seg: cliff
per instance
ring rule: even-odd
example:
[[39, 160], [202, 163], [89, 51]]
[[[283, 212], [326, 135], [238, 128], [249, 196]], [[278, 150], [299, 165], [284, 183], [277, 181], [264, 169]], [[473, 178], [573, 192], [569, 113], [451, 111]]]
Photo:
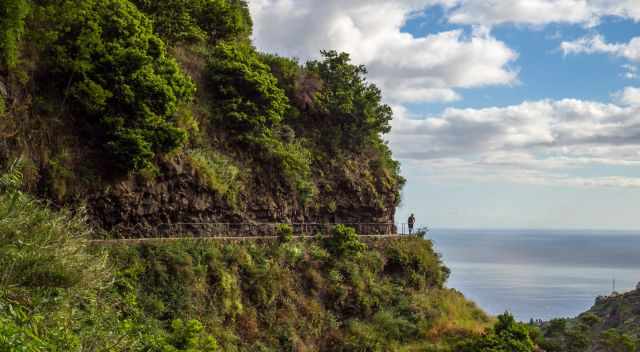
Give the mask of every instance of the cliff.
[[80, 214], [55, 211], [14, 188], [20, 178], [5, 174], [0, 179], [0, 309], [0, 351], [143, 351], [147, 352], [292, 351], [462, 351], [454, 347], [463, 340], [479, 336], [492, 320], [458, 292], [443, 286], [449, 273], [429, 241], [414, 237], [363, 242], [349, 229], [337, 228], [333, 236], [305, 241], [289, 241], [285, 236], [279, 241], [260, 242], [183, 241], [137, 244], [123, 243], [107, 245], [86, 242], [92, 232]]
[[321, 59], [305, 63], [256, 51], [251, 44], [252, 23], [245, 1], [185, 1], [69, 0], [61, 2], [12, 0], [0, 4], [0, 136], [0, 169], [6, 169], [16, 158], [23, 161], [24, 189], [60, 207], [86, 205], [93, 224], [109, 232], [151, 234], [160, 224], [180, 222], [392, 222], [404, 180], [381, 135], [389, 131], [390, 108], [382, 103], [382, 93], [366, 80], [366, 68], [351, 64], [349, 55], [324, 51]]

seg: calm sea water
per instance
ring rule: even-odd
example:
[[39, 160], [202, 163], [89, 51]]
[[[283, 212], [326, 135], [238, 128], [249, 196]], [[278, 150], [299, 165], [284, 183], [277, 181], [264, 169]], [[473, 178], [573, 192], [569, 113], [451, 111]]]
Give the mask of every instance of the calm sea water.
[[634, 288], [640, 279], [640, 232], [598, 231], [507, 230], [472, 230], [432, 229], [428, 234], [452, 272], [447, 286], [459, 290], [490, 314], [498, 314], [508, 310], [523, 322], [532, 318], [549, 319], [559, 317], [572, 317], [592, 307], [596, 296], [611, 293], [614, 277], [617, 291], [623, 292]]

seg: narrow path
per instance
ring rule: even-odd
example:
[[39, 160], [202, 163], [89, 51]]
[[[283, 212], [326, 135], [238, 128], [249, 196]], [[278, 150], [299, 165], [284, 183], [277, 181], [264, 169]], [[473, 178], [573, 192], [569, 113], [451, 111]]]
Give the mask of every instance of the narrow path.
[[[89, 243], [98, 245], [119, 244], [137, 244], [149, 242], [165, 242], [188, 241], [235, 241], [239, 242], [246, 241], [255, 241], [260, 240], [269, 241], [278, 240], [279, 236], [208, 236], [204, 237], [175, 237], [153, 238], [142, 238], [120, 239], [98, 240], [90, 240]], [[385, 238], [395, 239], [409, 236], [396, 234], [389, 234], [385, 235], [359, 235], [360, 238], [380, 239]], [[293, 236], [293, 239], [299, 239], [304, 240], [318, 238], [318, 236], [308, 236]]]

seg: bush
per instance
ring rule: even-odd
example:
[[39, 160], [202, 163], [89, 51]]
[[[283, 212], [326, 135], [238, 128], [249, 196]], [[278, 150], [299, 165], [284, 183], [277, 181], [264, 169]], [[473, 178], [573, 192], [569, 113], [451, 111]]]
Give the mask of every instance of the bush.
[[[0, 68], [5, 68], [10, 69], [16, 66], [18, 59], [19, 43], [24, 32], [24, 22], [30, 10], [30, 6], [27, 0], [3, 0], [0, 4]], [[1, 108], [0, 113], [2, 113]]]
[[110, 274], [106, 265], [106, 257], [99, 252], [92, 253], [86, 240], [91, 230], [85, 225], [81, 210], [75, 216], [66, 211], [55, 212], [19, 190], [21, 179], [17, 163], [10, 172], [0, 177], [0, 351], [69, 351], [92, 350], [89, 346], [110, 344], [115, 340], [125, 340], [122, 331], [109, 301], [100, 295], [110, 283]]
[[59, 84], [58, 90], [71, 100], [71, 108], [82, 124], [83, 129], [89, 132], [94, 143], [103, 150], [115, 169], [123, 172], [142, 169], [148, 166], [156, 154], [164, 154], [181, 146], [186, 140], [186, 132], [175, 125], [175, 115], [180, 105], [189, 101], [195, 90], [193, 83], [180, 70], [175, 60], [168, 57], [163, 41], [153, 33], [151, 22], [128, 0], [68, 0], [57, 6], [43, 9], [39, 16], [55, 19], [52, 26], [55, 30], [45, 33], [47, 52], [48, 68], [55, 76], [53, 81]]
[[263, 144], [264, 150], [260, 159], [265, 162], [272, 171], [281, 175], [285, 184], [289, 189], [294, 191], [300, 204], [306, 205], [312, 199], [317, 195], [317, 189], [311, 178], [311, 152], [300, 143], [296, 142], [286, 144], [281, 141], [274, 138], [263, 139]]
[[252, 23], [247, 4], [244, 0], [132, 0], [136, 5], [153, 19], [155, 31], [170, 42], [195, 42], [208, 41], [215, 42], [223, 40], [248, 40], [252, 30]]
[[209, 336], [204, 333], [204, 327], [198, 320], [190, 320], [186, 322], [178, 318], [171, 323], [171, 334], [158, 352], [176, 352], [180, 351], [195, 352], [214, 352], [219, 351], [217, 342], [214, 337]]
[[221, 43], [214, 48], [208, 67], [210, 87], [218, 103], [217, 117], [222, 125], [234, 134], [230, 136], [237, 141], [251, 145], [259, 144], [265, 138], [271, 137], [273, 133], [272, 128], [280, 123], [284, 114], [288, 107], [288, 100], [283, 90], [278, 87], [276, 78], [271, 74], [269, 67], [264, 64], [251, 46], [240, 43]]
[[614, 329], [608, 329], [601, 334], [600, 341], [601, 345], [605, 346], [609, 352], [633, 352], [637, 351], [638, 340], [627, 334], [622, 333]]
[[248, 149], [254, 159], [259, 162], [268, 173], [280, 176], [283, 184], [298, 194], [298, 201], [304, 204], [316, 195], [316, 189], [311, 180], [311, 152], [299, 141], [294, 141], [294, 135], [283, 139], [281, 135], [294, 132], [282, 125], [283, 116], [290, 107], [287, 97], [268, 67], [251, 46], [241, 43], [220, 43], [213, 51], [209, 64], [209, 75], [210, 87], [218, 104], [215, 113], [217, 123], [228, 132], [232, 143]]
[[324, 247], [336, 257], [357, 256], [367, 248], [367, 245], [361, 242], [354, 228], [348, 227], [341, 224], [336, 226], [335, 226], [330, 237], [326, 238], [324, 242]]
[[388, 259], [384, 270], [395, 275], [399, 280], [416, 288], [422, 289], [430, 287], [442, 287], [448, 278], [450, 272], [448, 268], [444, 266], [439, 255], [434, 252], [432, 242], [428, 240], [420, 240], [425, 242], [425, 246], [415, 246], [412, 242], [404, 241], [397, 241], [387, 246], [385, 253]]
[[590, 312], [580, 315], [579, 317], [579, 321], [583, 323], [590, 327], [592, 327], [602, 322], [602, 319], [595, 314], [591, 312]]
[[191, 164], [194, 168], [197, 176], [209, 189], [224, 197], [233, 205], [238, 201], [237, 197], [242, 187], [240, 179], [240, 169], [231, 160], [212, 150], [202, 149], [197, 150], [189, 150], [188, 155]]
[[13, 170], [0, 178], [0, 289], [15, 290], [17, 294], [26, 288], [37, 290], [46, 290], [81, 286], [86, 287], [100, 287], [106, 276], [105, 259], [88, 254], [86, 250], [89, 230], [80, 211], [77, 215], [72, 215], [67, 212], [56, 213], [18, 190], [21, 177], [16, 165]]
[[276, 228], [276, 233], [278, 237], [280, 243], [287, 243], [292, 241], [293, 239], [293, 228], [288, 224], [278, 224]]
[[366, 81], [365, 76], [368, 72], [364, 66], [351, 64], [350, 54], [333, 51], [322, 51], [323, 60], [308, 62], [306, 66], [307, 71], [318, 76], [323, 82], [322, 88], [314, 96], [314, 108], [320, 113], [321, 119], [314, 121], [321, 129], [325, 130], [325, 138], [324, 143], [332, 148], [357, 150], [373, 141], [380, 141], [380, 134], [390, 132], [390, 122], [392, 118], [392, 111], [390, 107], [382, 103], [382, 95], [380, 89]]
[[534, 352], [534, 345], [531, 339], [526, 325], [516, 322], [512, 315], [506, 313], [497, 317], [498, 321], [490, 332], [486, 333], [480, 337], [470, 339], [458, 347], [455, 351], [462, 352]]

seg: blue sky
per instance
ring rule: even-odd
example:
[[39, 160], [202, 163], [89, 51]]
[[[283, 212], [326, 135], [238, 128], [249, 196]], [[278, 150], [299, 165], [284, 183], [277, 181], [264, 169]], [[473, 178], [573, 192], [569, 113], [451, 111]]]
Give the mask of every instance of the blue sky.
[[483, 228], [527, 228], [640, 229], [640, 218], [635, 214], [640, 200], [640, 7], [627, 0], [400, 0], [392, 2], [380, 0], [361, 1], [331, 0], [250, 0], [250, 6], [255, 22], [254, 40], [260, 50], [307, 59], [316, 58], [320, 49], [334, 49], [349, 52], [355, 62], [367, 65], [370, 80], [382, 88], [386, 102], [394, 108], [393, 132], [386, 137], [396, 157], [401, 161], [403, 174], [408, 180], [397, 217], [401, 222], [413, 211], [421, 224], [438, 227]]

